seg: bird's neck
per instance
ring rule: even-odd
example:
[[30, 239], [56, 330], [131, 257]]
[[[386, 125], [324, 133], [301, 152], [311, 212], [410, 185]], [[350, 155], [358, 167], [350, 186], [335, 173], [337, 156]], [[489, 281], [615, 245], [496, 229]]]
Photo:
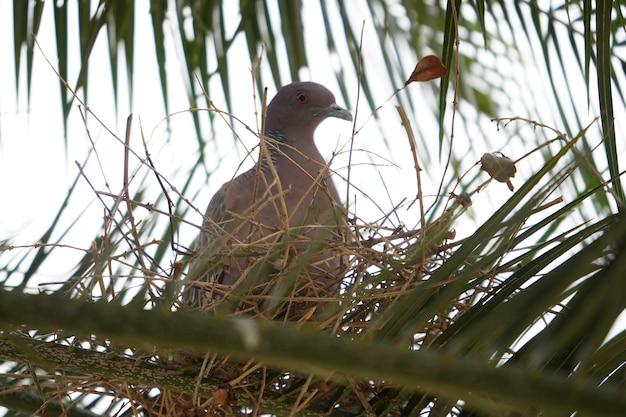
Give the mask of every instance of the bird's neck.
[[[307, 140], [299, 139], [297, 146], [289, 134], [274, 130], [267, 130], [265, 136], [267, 139], [266, 146], [270, 158], [273, 164], [278, 168], [289, 165], [297, 164], [306, 169], [308, 167], [315, 165], [319, 171], [326, 163], [324, 159], [315, 145], [312, 136]], [[269, 162], [266, 154], [261, 149], [261, 169], [265, 172], [269, 172]]]
[[[270, 160], [262, 149], [260, 157], [260, 169], [263, 176], [268, 177], [277, 174], [283, 187], [290, 187], [293, 183], [308, 184], [314, 181], [323, 186], [336, 202], [341, 201], [332, 180], [325, 160], [314, 143], [312, 132], [308, 141], [301, 136], [299, 137], [297, 149], [293, 140], [289, 134], [276, 131], [268, 130], [264, 136], [270, 140], [266, 144]], [[257, 167], [249, 171], [258, 176]], [[272, 169], [269, 160], [273, 165]], [[322, 177], [318, 178], [321, 173]]]
[[276, 164], [281, 156], [281, 146], [284, 142], [284, 137], [282, 133], [277, 131], [271, 130], [267, 130], [265, 133], [264, 138], [261, 138], [262, 141], [265, 140], [265, 148], [267, 149], [267, 153], [264, 152], [263, 147], [260, 148], [260, 167], [263, 172], [269, 172], [269, 160], [271, 160], [272, 164]]

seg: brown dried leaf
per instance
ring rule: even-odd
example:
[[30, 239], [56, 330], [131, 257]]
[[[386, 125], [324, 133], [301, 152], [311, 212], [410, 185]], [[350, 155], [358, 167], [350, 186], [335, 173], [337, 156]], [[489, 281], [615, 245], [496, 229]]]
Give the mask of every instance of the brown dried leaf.
[[442, 77], [447, 74], [447, 70], [439, 58], [433, 55], [429, 55], [419, 60], [413, 72], [405, 84], [405, 86], [412, 82], [421, 82], [428, 81]]
[[214, 406], [218, 406], [226, 403], [228, 399], [228, 391], [221, 387], [219, 388], [213, 392], [211, 400], [211, 405]]
[[323, 393], [325, 393], [329, 392], [329, 387], [327, 382], [322, 380], [320, 380], [311, 385], [311, 388]]
[[236, 393], [230, 384], [223, 384], [225, 385], [220, 385], [218, 389], [213, 392], [212, 397], [210, 402], [213, 407], [222, 406], [222, 405], [231, 406], [237, 406], [237, 395]]

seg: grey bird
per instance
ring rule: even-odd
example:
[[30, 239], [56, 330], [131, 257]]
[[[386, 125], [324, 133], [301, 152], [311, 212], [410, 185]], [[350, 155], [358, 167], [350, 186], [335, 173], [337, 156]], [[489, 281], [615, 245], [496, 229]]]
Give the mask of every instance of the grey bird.
[[181, 302], [187, 308], [213, 309], [224, 303], [231, 312], [236, 311], [248, 314], [264, 314], [272, 318], [288, 315], [290, 320], [303, 316], [317, 300], [336, 296], [342, 276], [342, 255], [337, 245], [346, 224], [346, 213], [330, 175], [328, 166], [314, 142], [314, 133], [321, 122], [331, 116], [351, 122], [352, 113], [336, 104], [333, 94], [322, 85], [311, 82], [296, 82], [282, 87], [267, 107], [264, 133], [258, 162], [255, 167], [227, 182], [217, 191], [209, 203], [195, 248], [195, 256], [191, 262]]

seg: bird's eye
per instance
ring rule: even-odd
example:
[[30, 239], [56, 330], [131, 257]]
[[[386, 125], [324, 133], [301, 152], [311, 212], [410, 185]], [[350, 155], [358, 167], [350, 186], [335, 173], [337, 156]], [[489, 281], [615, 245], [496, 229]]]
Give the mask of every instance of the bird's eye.
[[298, 103], [303, 104], [307, 104], [309, 101], [309, 95], [307, 92], [301, 91], [296, 94], [296, 99]]

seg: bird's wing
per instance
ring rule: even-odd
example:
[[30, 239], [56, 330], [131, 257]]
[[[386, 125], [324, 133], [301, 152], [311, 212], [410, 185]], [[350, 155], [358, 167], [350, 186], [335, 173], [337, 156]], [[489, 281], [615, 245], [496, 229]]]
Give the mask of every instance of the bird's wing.
[[212, 198], [205, 213], [202, 228], [194, 247], [194, 257], [191, 261], [187, 277], [188, 282], [180, 301], [187, 307], [202, 307], [211, 301], [214, 297], [214, 284], [225, 271], [219, 261], [219, 252], [226, 244], [229, 238], [229, 223], [233, 223], [233, 218], [229, 211], [226, 188], [228, 183], [221, 187]]

